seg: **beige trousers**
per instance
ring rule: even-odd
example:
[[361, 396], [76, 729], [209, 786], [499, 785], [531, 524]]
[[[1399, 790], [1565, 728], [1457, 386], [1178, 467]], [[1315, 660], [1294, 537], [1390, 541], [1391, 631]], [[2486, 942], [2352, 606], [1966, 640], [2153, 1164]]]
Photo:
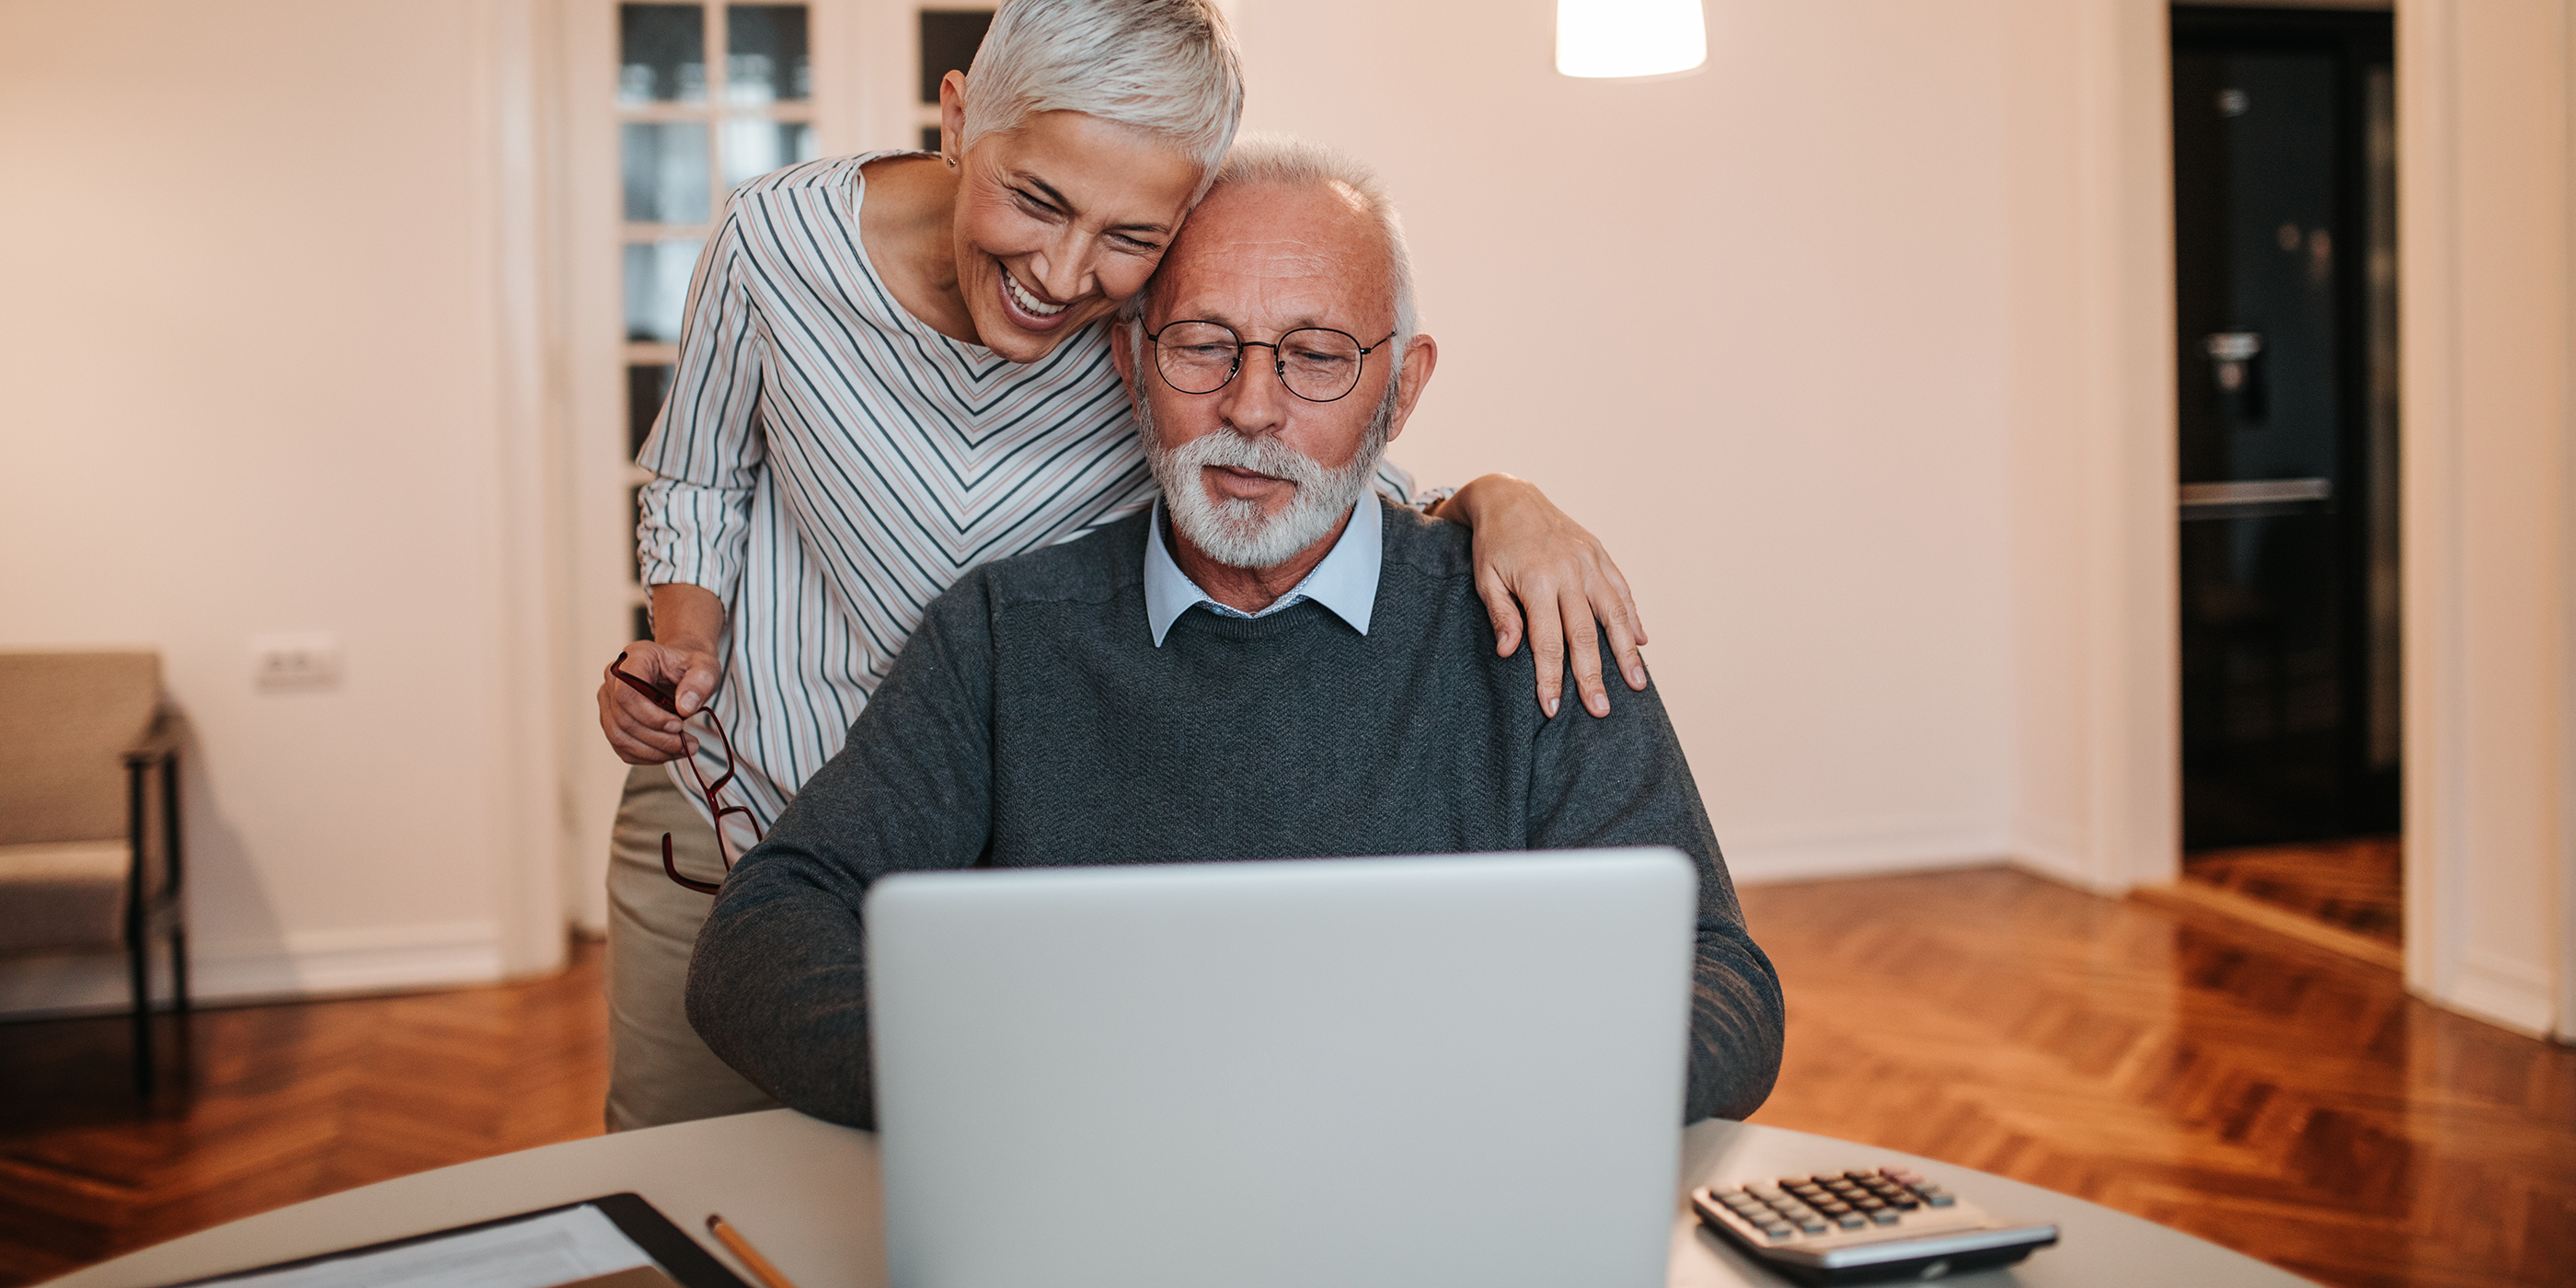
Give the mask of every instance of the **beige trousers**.
[[683, 874], [700, 881], [720, 881], [723, 871], [715, 834], [660, 765], [631, 768], [614, 825], [607, 883], [609, 918], [606, 970], [610, 1028], [610, 1084], [606, 1108], [607, 1129], [617, 1131], [777, 1107], [778, 1103], [717, 1058], [691, 1028], [684, 1012], [684, 987], [692, 948], [714, 899], [672, 883], [662, 869], [660, 839], [665, 832], [672, 834], [674, 862]]

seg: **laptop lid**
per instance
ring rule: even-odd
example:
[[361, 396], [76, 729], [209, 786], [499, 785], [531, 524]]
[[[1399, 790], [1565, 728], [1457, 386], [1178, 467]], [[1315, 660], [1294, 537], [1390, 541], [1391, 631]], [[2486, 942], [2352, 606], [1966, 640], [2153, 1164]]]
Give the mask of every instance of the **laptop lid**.
[[1675, 1203], [1696, 905], [1696, 872], [1678, 851], [1635, 850], [901, 874], [876, 883], [865, 906], [888, 1257], [898, 1288], [1173, 1288], [1473, 1284], [1479, 1287], [1662, 1284]]

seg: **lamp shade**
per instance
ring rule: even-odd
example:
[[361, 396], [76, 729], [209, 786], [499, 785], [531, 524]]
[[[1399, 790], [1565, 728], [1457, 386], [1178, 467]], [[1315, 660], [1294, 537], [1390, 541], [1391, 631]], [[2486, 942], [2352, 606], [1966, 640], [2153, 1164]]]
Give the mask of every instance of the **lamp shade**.
[[1706, 33], [1701, 0], [1557, 0], [1556, 68], [1562, 75], [1586, 78], [1615, 78], [1666, 75], [1694, 70], [1706, 61]]

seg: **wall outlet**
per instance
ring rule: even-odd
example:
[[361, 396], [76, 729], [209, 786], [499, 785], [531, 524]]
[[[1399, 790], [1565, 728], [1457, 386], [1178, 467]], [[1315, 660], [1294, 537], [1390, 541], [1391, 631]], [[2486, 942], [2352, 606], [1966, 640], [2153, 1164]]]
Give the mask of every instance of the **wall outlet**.
[[342, 679], [342, 654], [337, 636], [329, 633], [260, 635], [251, 639], [254, 687], [263, 692], [306, 692], [338, 689]]

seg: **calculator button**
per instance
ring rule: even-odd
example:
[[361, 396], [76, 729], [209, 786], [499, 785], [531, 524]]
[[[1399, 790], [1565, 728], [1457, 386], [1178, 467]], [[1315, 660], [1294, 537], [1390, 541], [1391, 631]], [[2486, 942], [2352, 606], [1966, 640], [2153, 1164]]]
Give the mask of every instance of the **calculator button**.
[[1814, 1234], [1825, 1232], [1828, 1227], [1825, 1221], [1813, 1216], [1809, 1216], [1795, 1222], [1799, 1229], [1805, 1233]]
[[1833, 1216], [1833, 1220], [1840, 1228], [1848, 1230], [1861, 1228], [1868, 1223], [1866, 1218], [1857, 1213], [1846, 1210]]
[[1828, 1215], [1837, 1216], [1850, 1213], [1854, 1210], [1851, 1205], [1839, 1202], [1828, 1202], [1817, 1205], [1820, 1210]]
[[1888, 1205], [1882, 1200], [1871, 1197], [1863, 1197], [1854, 1201], [1853, 1205], [1865, 1211], [1873, 1211], [1884, 1208]]
[[1868, 1212], [1869, 1219], [1876, 1224], [1884, 1226], [1897, 1224], [1901, 1218], [1901, 1214], [1893, 1210], [1882, 1208]]
[[1953, 1206], [1956, 1201], [1955, 1196], [1945, 1192], [1925, 1193], [1922, 1197], [1924, 1203], [1933, 1208], [1945, 1208]]
[[1795, 1232], [1789, 1225], [1773, 1222], [1760, 1227], [1763, 1234], [1768, 1237], [1776, 1239], [1787, 1238]]

